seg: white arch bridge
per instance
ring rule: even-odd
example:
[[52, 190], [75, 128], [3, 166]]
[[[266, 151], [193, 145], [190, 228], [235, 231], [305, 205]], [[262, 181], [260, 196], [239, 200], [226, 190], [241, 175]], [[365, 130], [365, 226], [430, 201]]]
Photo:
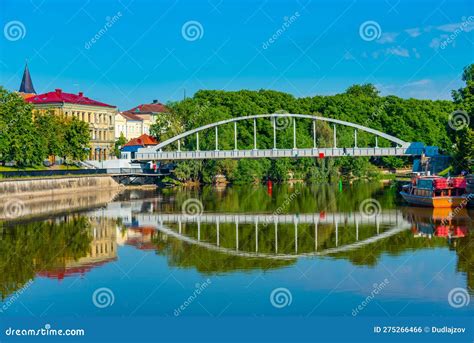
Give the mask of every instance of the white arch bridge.
[[[278, 114], [274, 113], [237, 117], [209, 124], [187, 131], [150, 148], [141, 148], [135, 153], [134, 160], [145, 161], [223, 159], [264, 158], [303, 157], [329, 157], [352, 156], [417, 156], [423, 153], [425, 146], [421, 143], [410, 143], [377, 130], [353, 123], [335, 119], [305, 114]], [[312, 147], [298, 148], [296, 134], [297, 130], [296, 119], [312, 119], [312, 128], [313, 142]], [[270, 119], [273, 127], [273, 148], [259, 149], [257, 138], [257, 120], [266, 120]], [[243, 121], [253, 121], [253, 149], [238, 149], [238, 143], [239, 139], [237, 123]], [[333, 124], [333, 138], [332, 147], [318, 147], [316, 124], [319, 121]], [[234, 122], [234, 150], [221, 150], [219, 144], [219, 127]], [[337, 125], [354, 128], [354, 141], [351, 147], [338, 147]], [[282, 149], [277, 147], [278, 136], [277, 132], [282, 126], [285, 128], [292, 125], [293, 129], [293, 148]], [[200, 150], [199, 143], [199, 136], [204, 130], [215, 130], [215, 150]], [[375, 136], [375, 144], [371, 147], [359, 147], [357, 137], [358, 131], [366, 132]], [[195, 135], [196, 147], [194, 151], [181, 151], [181, 144], [184, 139], [191, 139]], [[388, 140], [392, 143], [393, 147], [378, 147], [378, 137]], [[163, 151], [164, 148], [172, 148], [176, 149]]]
[[[330, 255], [357, 249], [397, 234], [410, 228], [411, 224], [404, 219], [401, 212], [394, 210], [386, 210], [376, 215], [368, 217], [360, 213], [338, 213], [298, 214], [277, 215], [269, 214], [248, 214], [204, 213], [200, 215], [192, 216], [180, 213], [138, 213], [134, 215], [134, 219], [140, 226], [151, 227], [169, 236], [190, 244], [199, 246], [206, 249], [240, 257], [254, 257], [274, 259], [292, 259], [300, 257]], [[292, 224], [294, 230], [293, 253], [287, 253], [279, 251], [279, 232], [288, 230], [288, 226], [281, 228], [282, 224]], [[310, 252], [300, 250], [298, 242], [302, 240], [299, 228], [300, 224], [310, 224], [313, 230], [314, 250]], [[323, 250], [318, 250], [318, 230], [325, 225], [330, 225], [334, 228], [335, 238], [334, 246], [327, 247]], [[255, 240], [253, 249], [247, 250], [239, 246], [242, 225], [253, 225], [255, 232], [253, 236]], [[274, 239], [274, 253], [259, 251], [259, 237], [264, 235], [262, 228], [272, 228]], [[220, 239], [220, 231], [224, 230], [222, 226], [227, 223], [233, 224], [235, 231], [235, 247], [231, 248], [222, 246]], [[201, 237], [201, 224], [210, 224], [215, 230], [215, 242], [207, 241]], [[359, 239], [359, 227], [374, 226], [377, 232], [367, 238]], [[197, 236], [189, 235], [184, 228], [184, 224], [196, 224]], [[341, 244], [337, 238], [347, 232], [352, 239]]]

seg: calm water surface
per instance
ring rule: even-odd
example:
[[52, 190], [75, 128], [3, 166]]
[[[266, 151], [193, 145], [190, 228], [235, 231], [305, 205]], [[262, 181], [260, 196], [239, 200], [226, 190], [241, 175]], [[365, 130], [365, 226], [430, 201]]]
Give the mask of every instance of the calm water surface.
[[[395, 188], [373, 184], [357, 184], [339, 189], [330, 185], [308, 186], [236, 186], [219, 189], [209, 187], [197, 190], [127, 190], [100, 206], [93, 206], [85, 211], [45, 215], [40, 218], [0, 223], [0, 272], [1, 316], [39, 316], [50, 315], [87, 317], [92, 316], [177, 316], [223, 316], [242, 315], [259, 316], [318, 315], [351, 316], [359, 305], [364, 304], [357, 314], [364, 316], [430, 316], [434, 314], [468, 316], [473, 314], [472, 304], [458, 308], [449, 305], [448, 294], [453, 288], [474, 289], [473, 211], [462, 210], [451, 222], [442, 222], [450, 211], [408, 208], [399, 203]], [[371, 215], [370, 206], [375, 206], [375, 214]]]

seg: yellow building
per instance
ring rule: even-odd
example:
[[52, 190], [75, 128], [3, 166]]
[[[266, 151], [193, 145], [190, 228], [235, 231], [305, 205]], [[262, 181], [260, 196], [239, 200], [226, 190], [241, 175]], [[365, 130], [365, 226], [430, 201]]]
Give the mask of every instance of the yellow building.
[[127, 140], [139, 137], [143, 134], [149, 134], [150, 130], [151, 122], [149, 118], [143, 118], [140, 116], [125, 112], [120, 112], [115, 115], [115, 138], [118, 139], [122, 133]]
[[117, 107], [88, 98], [81, 91], [78, 94], [66, 93], [60, 89], [56, 89], [55, 91], [28, 97], [25, 101], [32, 103], [36, 111], [43, 112], [51, 111], [55, 114], [70, 117], [75, 117], [89, 124], [90, 137], [91, 139], [90, 145], [89, 159], [94, 160], [103, 160], [113, 155], [115, 136], [115, 117], [117, 113]]
[[129, 140], [145, 134], [149, 135], [151, 125], [155, 123], [158, 115], [165, 113], [169, 113], [169, 109], [164, 105], [153, 99], [153, 102], [149, 104], [141, 104], [129, 110], [117, 114], [115, 120], [115, 138], [119, 138], [122, 133], [128, 140]]

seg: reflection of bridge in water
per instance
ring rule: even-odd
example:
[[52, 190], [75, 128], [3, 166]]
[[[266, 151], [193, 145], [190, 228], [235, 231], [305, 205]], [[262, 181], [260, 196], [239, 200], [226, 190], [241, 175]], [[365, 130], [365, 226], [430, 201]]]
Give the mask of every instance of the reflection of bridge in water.
[[[207, 249], [231, 255], [246, 257], [255, 257], [277, 259], [291, 259], [304, 256], [318, 256], [334, 254], [359, 248], [396, 234], [410, 228], [410, 223], [404, 220], [400, 211], [388, 210], [371, 217], [365, 216], [358, 212], [354, 213], [329, 213], [278, 215], [268, 214], [206, 213], [196, 216], [192, 216], [180, 213], [132, 213], [134, 226], [151, 227], [166, 235], [187, 243]], [[290, 231], [292, 236], [292, 254], [281, 250], [289, 250], [287, 245], [282, 249], [279, 245], [279, 235], [284, 237], [288, 243]], [[271, 231], [273, 251], [262, 251], [259, 247], [263, 238], [267, 243]], [[320, 249], [321, 240], [327, 240], [328, 226], [330, 226], [329, 232], [333, 238], [334, 246]], [[229, 230], [234, 230], [233, 247], [229, 247]], [[308, 239], [314, 240], [312, 251], [307, 251]], [[248, 243], [250, 235], [254, 242], [251, 250]], [[367, 227], [372, 227], [374, 231], [367, 235]], [[298, 249], [304, 242], [307, 249]], [[323, 238], [320, 232], [325, 230], [326, 234]], [[222, 242], [225, 233], [226, 243]], [[209, 235], [209, 226], [213, 228]], [[212, 240], [205, 236], [211, 236]]]

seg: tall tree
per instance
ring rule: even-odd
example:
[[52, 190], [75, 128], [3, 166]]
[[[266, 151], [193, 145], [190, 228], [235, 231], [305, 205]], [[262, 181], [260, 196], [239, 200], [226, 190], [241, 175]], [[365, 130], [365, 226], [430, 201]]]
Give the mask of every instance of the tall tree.
[[33, 120], [32, 110], [32, 106], [26, 103], [21, 96], [13, 92], [9, 92], [0, 86], [0, 159], [2, 163], [9, 162], [14, 162], [19, 167], [35, 165], [40, 164], [46, 156], [46, 151], [40, 143]]
[[74, 116], [67, 125], [65, 132], [65, 147], [64, 151], [65, 153], [64, 157], [69, 158], [73, 160], [83, 160], [88, 156], [87, 149], [89, 147], [90, 137], [89, 128], [87, 123], [79, 120]]
[[474, 165], [474, 63], [464, 68], [462, 79], [466, 83], [465, 87], [459, 89], [452, 92], [454, 101], [458, 107], [458, 110], [463, 110], [463, 113], [457, 113], [458, 119], [460, 119], [462, 126], [457, 129], [459, 130], [449, 130], [453, 136], [456, 143], [455, 156], [456, 165], [454, 166], [459, 170], [472, 170]]

